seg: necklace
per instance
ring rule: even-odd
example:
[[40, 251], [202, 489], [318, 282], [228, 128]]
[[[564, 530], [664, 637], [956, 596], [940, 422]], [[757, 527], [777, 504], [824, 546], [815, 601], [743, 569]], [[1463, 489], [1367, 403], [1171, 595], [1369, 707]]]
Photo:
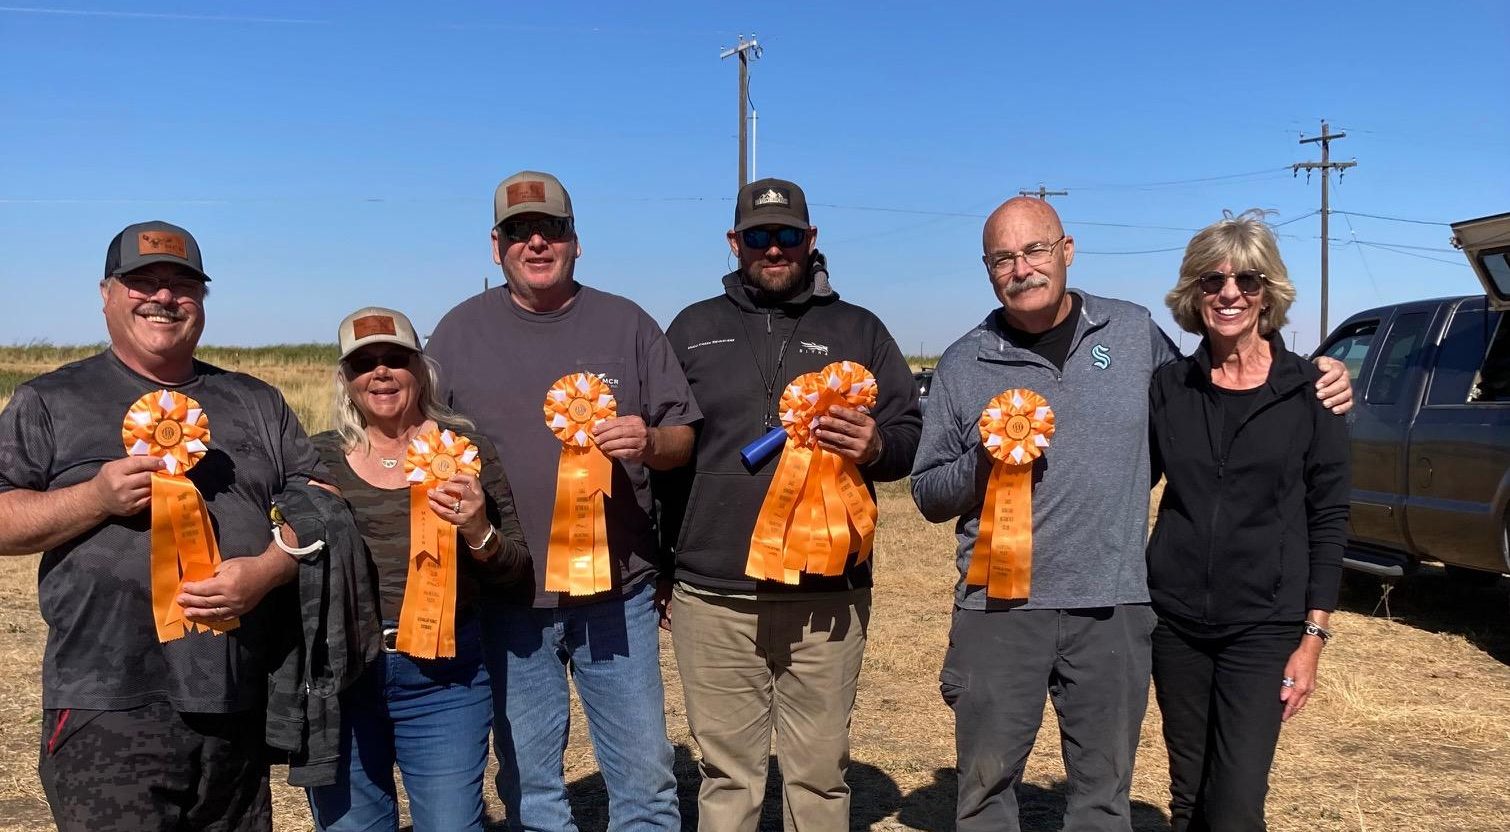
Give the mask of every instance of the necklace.
[[380, 462], [383, 468], [388, 469], [392, 469], [396, 467], [398, 462], [397, 458], [380, 457]]
[[[401, 456], [390, 457], [382, 456], [380, 452], [377, 452], [374, 445], [373, 450], [376, 454], [382, 467], [386, 470], [391, 470], [398, 466]], [[401, 455], [403, 449], [408, 447], [409, 442], [422, 426], [422, 424], [406, 430], [399, 446]]]

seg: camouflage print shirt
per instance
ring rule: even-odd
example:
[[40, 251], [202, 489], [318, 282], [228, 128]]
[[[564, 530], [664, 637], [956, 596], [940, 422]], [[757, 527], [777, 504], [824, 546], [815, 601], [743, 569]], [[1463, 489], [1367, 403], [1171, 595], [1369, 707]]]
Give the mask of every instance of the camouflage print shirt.
[[[348, 463], [339, 433], [329, 431], [315, 435], [312, 440], [352, 511], [376, 572], [383, 620], [398, 621], [407, 582], [410, 539], [409, 488], [390, 489], [374, 486], [358, 476]], [[478, 446], [482, 466], [480, 479], [487, 502], [486, 511], [497, 532], [500, 544], [487, 562], [468, 556], [460, 557], [462, 568], [458, 577], [458, 612], [465, 611], [476, 599], [480, 583], [496, 586], [518, 581], [529, 569], [529, 557], [509, 486], [494, 446], [476, 431], [441, 425], [465, 436]], [[468, 553], [465, 542], [458, 537], [457, 553]]]
[[[267, 634], [270, 627], [299, 627], [298, 620], [271, 621], [269, 604], [242, 617], [240, 627], [224, 635], [198, 631], [162, 645], [156, 637], [150, 585], [150, 511], [113, 518], [43, 553], [39, 574], [39, 604], [48, 630], [43, 669], [43, 708], [123, 710], [165, 700], [178, 711], [227, 713], [261, 706], [265, 691]], [[277, 390], [250, 376], [195, 361], [193, 380], [171, 388], [197, 401], [209, 419], [210, 449], [188, 475], [206, 502], [223, 559], [263, 553], [272, 539], [268, 511], [274, 497], [289, 484], [329, 478], [297, 419]], [[120, 425], [130, 405], [164, 386], [134, 373], [109, 350], [21, 384], [0, 417], [0, 490], [53, 491], [90, 480], [104, 463], [126, 456]]]

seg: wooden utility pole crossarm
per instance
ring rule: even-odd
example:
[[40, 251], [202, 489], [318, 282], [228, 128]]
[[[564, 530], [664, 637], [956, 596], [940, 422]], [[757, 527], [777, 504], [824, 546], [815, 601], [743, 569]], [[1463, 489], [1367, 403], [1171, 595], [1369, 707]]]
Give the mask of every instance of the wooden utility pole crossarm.
[[1034, 196], [1046, 202], [1048, 196], [1068, 196], [1068, 190], [1047, 190], [1041, 182], [1036, 190], [1019, 189], [1019, 195], [1024, 196]]
[[1320, 143], [1322, 150], [1322, 161], [1296, 163], [1292, 165], [1292, 174], [1297, 174], [1303, 168], [1309, 173], [1314, 170], [1321, 170], [1321, 239], [1320, 332], [1318, 343], [1324, 342], [1328, 334], [1329, 278], [1329, 177], [1331, 170], [1339, 170], [1339, 180], [1344, 170], [1357, 165], [1357, 161], [1332, 162], [1329, 157], [1330, 141], [1346, 137], [1346, 132], [1331, 133], [1327, 122], [1323, 119], [1320, 136], [1300, 138], [1300, 144]]

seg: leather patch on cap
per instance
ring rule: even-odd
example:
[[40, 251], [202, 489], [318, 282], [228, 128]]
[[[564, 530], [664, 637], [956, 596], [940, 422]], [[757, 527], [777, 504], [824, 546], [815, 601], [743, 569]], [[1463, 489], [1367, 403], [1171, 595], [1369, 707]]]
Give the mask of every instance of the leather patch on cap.
[[358, 340], [372, 336], [379, 335], [396, 336], [395, 320], [391, 317], [383, 315], [368, 315], [353, 320], [353, 329], [354, 339]]
[[180, 258], [187, 259], [187, 248], [185, 239], [181, 235], [169, 232], [159, 231], [146, 231], [138, 233], [138, 255], [143, 256], [161, 254], [169, 254]]
[[521, 181], [509, 185], [506, 189], [506, 200], [509, 207], [528, 202], [542, 202], [546, 201], [545, 190], [545, 183], [541, 181]]

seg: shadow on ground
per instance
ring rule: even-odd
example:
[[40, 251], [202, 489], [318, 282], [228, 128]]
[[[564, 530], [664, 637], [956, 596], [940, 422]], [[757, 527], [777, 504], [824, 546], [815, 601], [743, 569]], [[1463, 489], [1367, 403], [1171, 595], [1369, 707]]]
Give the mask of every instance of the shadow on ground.
[[1375, 577], [1349, 571], [1345, 573], [1339, 609], [1364, 615], [1385, 616], [1385, 607], [1381, 602], [1385, 585], [1390, 587], [1387, 598], [1389, 615], [1395, 621], [1423, 630], [1461, 636], [1502, 663], [1510, 665], [1510, 581], [1487, 574], [1453, 574], [1438, 566], [1425, 565], [1413, 574], [1386, 584]]
[[[956, 775], [952, 769], [935, 769], [933, 782], [903, 796], [896, 782], [880, 768], [861, 762], [852, 762], [848, 778], [852, 791], [850, 830], [869, 830], [895, 814], [896, 820], [879, 826], [888, 830], [905, 828], [938, 832], [953, 832], [955, 825]], [[1066, 784], [1060, 781], [1049, 788], [1024, 783], [1018, 790], [1021, 827], [1024, 832], [1050, 832], [1061, 828], [1066, 804]], [[595, 773], [567, 785], [575, 819], [581, 832], [604, 832], [608, 824], [608, 798], [602, 776]], [[675, 766], [683, 832], [697, 829], [697, 792], [700, 779], [694, 756], [686, 745], [675, 745]], [[779, 761], [772, 759], [758, 829], [764, 832], [782, 830], [782, 803]], [[1132, 803], [1133, 832], [1168, 832], [1169, 827], [1160, 808], [1136, 800]], [[488, 830], [503, 830], [502, 822], [488, 825]]]
[[[902, 799], [898, 820], [907, 828], [936, 832], [952, 832], [955, 828], [955, 815], [957, 779], [955, 770], [942, 768], [934, 770], [934, 782], [914, 791]], [[1060, 781], [1047, 788], [1031, 784], [1023, 784], [1018, 787], [1019, 819], [1023, 832], [1057, 832], [1062, 826], [1067, 800], [1067, 783]], [[1134, 800], [1131, 805], [1132, 829], [1136, 832], [1168, 832], [1170, 827], [1162, 811], [1152, 804]]]

